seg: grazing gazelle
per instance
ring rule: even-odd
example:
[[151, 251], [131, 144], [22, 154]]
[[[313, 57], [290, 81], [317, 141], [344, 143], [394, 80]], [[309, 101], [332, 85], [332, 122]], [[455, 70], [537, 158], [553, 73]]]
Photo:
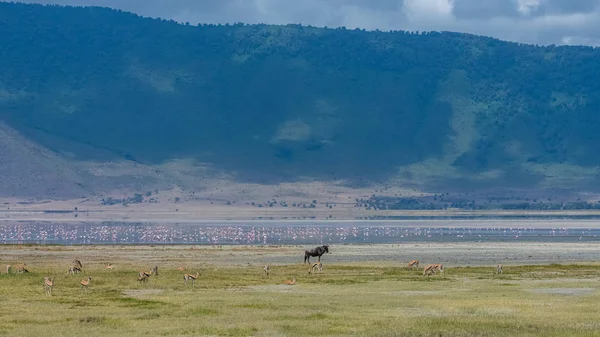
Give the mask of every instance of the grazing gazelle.
[[78, 273], [82, 271], [82, 269], [76, 266], [72, 266], [68, 268], [67, 274], [74, 274]]
[[184, 274], [183, 279], [184, 277], [184, 284], [187, 285], [187, 283], [190, 279], [192, 282], [192, 286], [195, 287], [195, 281], [200, 275], [200, 273], [198, 271], [195, 275], [191, 274]]
[[315, 268], [318, 268], [319, 272], [322, 272], [322, 263], [320, 262], [315, 262], [317, 263], [313, 263], [311, 267], [308, 271], [309, 275], [310, 274], [314, 273]]
[[78, 269], [83, 270], [83, 266], [80, 260], [76, 259], [75, 260], [74, 258], [72, 266], [73, 265], [75, 267], [80, 268]]
[[144, 271], [140, 271], [138, 274], [139, 278], [146, 277], [150, 277], [153, 273], [154, 269], [153, 268], [150, 272]]
[[51, 296], [52, 289], [54, 284], [54, 277], [44, 277], [44, 289], [45, 289], [48, 296]]
[[434, 273], [435, 273], [434, 265], [431, 264], [425, 267], [424, 266], [424, 270], [423, 275], [430, 275]]
[[441, 264], [431, 264], [427, 266], [424, 269], [423, 275], [428, 275], [435, 274], [436, 271], [441, 271], [439, 272], [443, 273], [443, 265]]
[[409, 268], [415, 267], [419, 267], [419, 260], [413, 260], [409, 262], [408, 267]]
[[503, 273], [502, 268], [502, 264], [498, 264], [496, 269], [496, 273], [498, 274], [502, 274]]
[[147, 274], [143, 274], [143, 275], [138, 277], [138, 281], [141, 282], [147, 283], [148, 279], [149, 276]]
[[294, 285], [296, 284], [296, 280], [294, 276], [293, 279], [294, 280], [286, 280], [285, 283], [287, 285]]
[[269, 273], [270, 267], [267, 265], [266, 264], [263, 268], [263, 269], [266, 274], [266, 276], [269, 276]]
[[92, 280], [92, 278], [88, 276], [86, 279], [81, 280], [80, 285], [81, 283], [81, 288], [85, 288], [87, 292], [87, 290], [89, 285], [91, 280]]

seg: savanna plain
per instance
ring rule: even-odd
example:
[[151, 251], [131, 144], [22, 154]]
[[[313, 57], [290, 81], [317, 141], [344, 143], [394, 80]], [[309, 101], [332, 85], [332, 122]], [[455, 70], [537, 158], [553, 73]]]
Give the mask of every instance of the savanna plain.
[[[0, 245], [0, 262], [3, 266], [0, 276], [0, 336], [64, 336], [68, 335], [107, 336], [187, 335], [192, 336], [600, 336], [600, 265], [598, 243], [511, 243], [418, 243], [395, 245], [330, 245], [330, 253], [322, 256], [323, 270], [308, 274], [309, 264], [303, 264], [304, 252], [310, 246], [137, 246], [90, 246]], [[423, 276], [423, 267], [430, 263], [444, 263], [444, 272]], [[24, 262], [28, 273], [3, 273], [6, 264], [15, 266]], [[138, 272], [150, 270], [158, 265], [158, 275], [151, 275], [146, 282], [138, 282]], [[66, 273], [76, 258], [83, 263], [83, 272], [74, 275]], [[55, 277], [51, 295], [46, 293], [43, 284], [45, 276]], [[184, 283], [184, 274], [200, 274], [194, 283]], [[413, 259], [420, 259], [420, 268], [409, 269], [406, 264]], [[82, 288], [81, 281], [91, 276], [88, 288]], [[503, 274], [497, 274], [497, 263], [503, 263]], [[262, 268], [269, 264], [269, 276]], [[294, 286], [284, 283], [295, 278]]]

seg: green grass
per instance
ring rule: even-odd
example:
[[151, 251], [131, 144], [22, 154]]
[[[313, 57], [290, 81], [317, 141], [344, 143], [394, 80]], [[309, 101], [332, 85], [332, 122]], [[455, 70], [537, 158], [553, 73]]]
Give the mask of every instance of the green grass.
[[[66, 252], [61, 250], [38, 256], [33, 249], [27, 261], [33, 271], [27, 275], [0, 274], [0, 335], [13, 336], [38, 335], [51, 336], [79, 335], [94, 336], [171, 336], [460, 336], [600, 336], [600, 266], [595, 264], [519, 266], [505, 266], [503, 275], [495, 275], [495, 267], [464, 267], [446, 268], [444, 274], [427, 277], [422, 275], [422, 270], [387, 265], [375, 266], [368, 262], [345, 265], [327, 264], [322, 274], [307, 275], [307, 265], [271, 265], [271, 277], [266, 278], [259, 265], [243, 266], [225, 265], [218, 267], [199, 264], [192, 266], [189, 272], [201, 271], [195, 287], [183, 285], [182, 273], [175, 266], [191, 262], [181, 260], [177, 253], [166, 250], [144, 251], [143, 255], [111, 260], [116, 270], [104, 270], [105, 255], [126, 251], [121, 248], [102, 248], [94, 258], [89, 257], [84, 262], [85, 274], [66, 275], [64, 264], [84, 250], [89, 254], [91, 246]], [[160, 277], [152, 276], [147, 284], [137, 282], [137, 270], [148, 269], [150, 258], [160, 266]], [[51, 297], [46, 296], [42, 287], [42, 278], [47, 275], [55, 275], [56, 285]], [[92, 283], [87, 292], [79, 289], [79, 281], [88, 275], [92, 275]], [[296, 276], [297, 286], [284, 286], [283, 281]], [[0, 248], [0, 258], [7, 261], [6, 254], [10, 248]], [[222, 252], [224, 260], [228, 258], [227, 252]]]

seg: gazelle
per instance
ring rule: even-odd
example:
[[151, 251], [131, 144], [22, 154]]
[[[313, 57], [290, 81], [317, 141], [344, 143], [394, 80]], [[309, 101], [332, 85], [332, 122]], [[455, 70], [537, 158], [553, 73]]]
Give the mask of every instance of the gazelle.
[[291, 280], [286, 280], [285, 283], [287, 285], [294, 285], [296, 284], [296, 280], [294, 276], [293, 279], [294, 280], [289, 281]]
[[143, 276], [139, 276], [137, 280], [140, 282], [142, 282], [147, 283], [148, 279], [149, 276], [146, 274], [141, 275]]
[[83, 270], [83, 266], [80, 260], [76, 259], [75, 260], [74, 258], [72, 266], [73, 265], [75, 267], [80, 268], [78, 269]]
[[113, 270], [114, 268], [114, 267], [111, 263], [107, 263], [107, 266], [106, 264], [105, 269]]
[[315, 268], [318, 268], [318, 271], [321, 272], [322, 272], [322, 263], [320, 262], [315, 262], [317, 263], [313, 263], [311, 267], [308, 271], [309, 275], [310, 274], [314, 273]]
[[408, 265], [408, 268], [417, 267], [419, 267], [419, 260], [411, 260]]
[[441, 271], [439, 272], [443, 273], [443, 265], [441, 264], [431, 264], [427, 266], [424, 269], [423, 275], [428, 275], [435, 274], [436, 271]]
[[92, 278], [88, 276], [86, 279], [81, 280], [80, 285], [81, 283], [81, 288], [85, 288], [87, 292], [87, 290], [89, 285], [92, 279]]
[[146, 277], [150, 277], [152, 275], [152, 271], [149, 272], [145, 271], [140, 271], [138, 274], [139, 278]]
[[151, 273], [155, 275], [157, 278], [159, 275], [158, 270], [158, 266], [154, 266], [151, 271]]
[[503, 272], [502, 268], [502, 264], [498, 264], [496, 269], [496, 273], [498, 274], [502, 274]]
[[187, 282], [191, 280], [192, 282], [192, 286], [195, 287], [195, 281], [200, 275], [200, 273], [198, 271], [195, 275], [191, 274], [184, 274], [183, 279], [184, 277], [184, 284], [187, 285]]
[[44, 288], [48, 296], [51, 296], [52, 289], [54, 285], [54, 277], [44, 277]]
[[12, 265], [11, 267], [11, 265], [6, 265], [6, 274], [9, 274], [11, 270]]
[[179, 266], [178, 269], [180, 271], [184, 271], [187, 269], [183, 266]]
[[23, 263], [23, 264], [15, 266], [16, 268], [16, 272], [19, 273], [29, 273], [28, 269], [25, 268], [26, 263]]
[[266, 274], [266, 276], [269, 276], [269, 273], [270, 267], [267, 265], [266, 264], [263, 268], [263, 269]]
[[69, 270], [68, 268], [67, 274], [76, 274], [82, 271], [82, 269], [76, 266], [71, 266], [70, 268], [69, 266]]

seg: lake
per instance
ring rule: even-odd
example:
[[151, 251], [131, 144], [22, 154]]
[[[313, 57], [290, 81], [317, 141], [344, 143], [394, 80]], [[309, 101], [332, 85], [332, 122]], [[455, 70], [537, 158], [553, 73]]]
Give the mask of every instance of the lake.
[[233, 244], [245, 245], [316, 244], [364, 244], [418, 242], [496, 242], [522, 241], [543, 242], [600, 242], [600, 221], [564, 220], [541, 221], [537, 220], [410, 220], [406, 221], [210, 221], [177, 223], [125, 222], [72, 222], [6, 221], [0, 222], [0, 243], [5, 244], [157, 244], [187, 244], [210, 245]]

